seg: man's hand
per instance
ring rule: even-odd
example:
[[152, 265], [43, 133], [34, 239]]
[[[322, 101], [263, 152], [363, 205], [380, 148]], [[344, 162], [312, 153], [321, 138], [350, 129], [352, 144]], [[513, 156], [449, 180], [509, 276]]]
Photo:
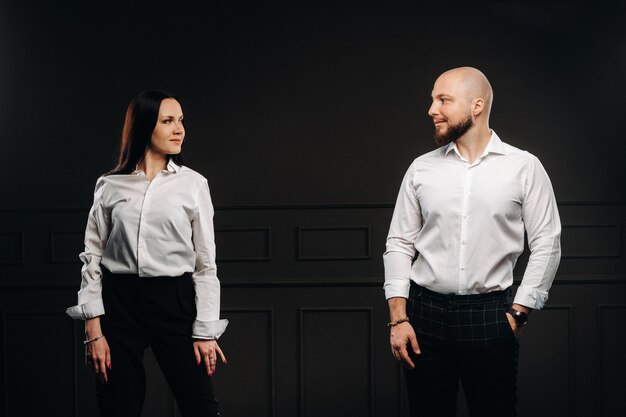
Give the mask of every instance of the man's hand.
[[[421, 352], [417, 340], [415, 332], [413, 328], [409, 322], [402, 322], [391, 327], [390, 336], [390, 341], [392, 353], [397, 360], [402, 362], [407, 367], [414, 369], [415, 365], [411, 360], [408, 353], [407, 346], [418, 356]], [[406, 299], [401, 297], [393, 297], [388, 300], [391, 322], [395, 322], [406, 317]]]
[[521, 328], [518, 328], [518, 327], [515, 320], [512, 315], [507, 312], [506, 315], [510, 326], [516, 338], [517, 337], [518, 337], [521, 331]]
[[[507, 312], [506, 315], [509, 322], [511, 328], [515, 336], [518, 337], [521, 333], [521, 327], [518, 327], [516, 322], [513, 316]], [[513, 304], [512, 307], [516, 310], [527, 313], [529, 316], [532, 311], [533, 310], [529, 308], [518, 304]]]
[[421, 354], [414, 329], [409, 322], [404, 322], [391, 327], [390, 335], [390, 341], [392, 353], [397, 360], [402, 362], [406, 366], [414, 370], [415, 366], [411, 360], [408, 353], [407, 346], [411, 348], [416, 355]]

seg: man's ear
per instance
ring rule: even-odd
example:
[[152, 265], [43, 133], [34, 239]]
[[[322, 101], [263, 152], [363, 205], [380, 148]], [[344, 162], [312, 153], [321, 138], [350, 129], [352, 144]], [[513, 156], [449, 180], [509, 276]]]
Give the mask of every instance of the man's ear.
[[485, 103], [483, 98], [477, 98], [473, 100], [472, 101], [471, 106], [472, 116], [477, 117], [483, 112], [485, 107]]

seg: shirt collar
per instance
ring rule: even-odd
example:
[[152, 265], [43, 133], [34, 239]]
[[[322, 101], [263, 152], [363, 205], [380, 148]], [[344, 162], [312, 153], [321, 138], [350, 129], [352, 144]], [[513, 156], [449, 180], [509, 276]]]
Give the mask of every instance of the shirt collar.
[[[491, 130], [491, 135], [490, 140], [482, 154], [480, 158], [484, 157], [490, 153], [506, 155], [508, 152], [504, 144], [495, 132], [496, 131]], [[457, 156], [461, 157], [455, 142], [451, 142], [445, 146], [443, 150], [446, 157], [450, 152], [454, 150]]]
[[[177, 173], [180, 171], [181, 167], [174, 162], [172, 158], [170, 158], [165, 170], [162, 170], [171, 173]], [[137, 165], [131, 175], [137, 175], [143, 172], [139, 169]]]
[[496, 133], [492, 129], [492, 133], [490, 141], [484, 151], [482, 156], [492, 153], [505, 155], [509, 153], [506, 147]]
[[458, 150], [455, 142], [450, 142], [444, 147], [443, 151], [445, 156], [446, 156], [453, 150], [458, 153]]
[[177, 165], [173, 160], [173, 158], [170, 158], [166, 169], [167, 169], [168, 172], [173, 173], [177, 173], [180, 171], [181, 167], [182, 166]]

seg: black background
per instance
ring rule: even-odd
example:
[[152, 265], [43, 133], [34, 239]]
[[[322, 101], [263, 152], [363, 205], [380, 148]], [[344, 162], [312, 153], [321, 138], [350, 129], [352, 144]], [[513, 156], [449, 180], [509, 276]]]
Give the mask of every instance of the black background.
[[363, 2], [329, 4], [290, 2], [272, 2], [138, 3], [2, 1], [0, 8], [1, 122], [5, 129], [2, 139], [6, 155], [4, 169], [19, 176], [1, 176], [5, 207], [87, 207], [95, 179], [114, 164], [125, 108], [137, 91], [149, 88], [165, 89], [181, 96], [187, 118], [187, 142], [184, 147], [187, 163], [208, 177], [216, 205], [343, 203], [393, 203], [401, 176], [413, 158], [433, 148], [432, 126], [427, 115], [433, 82], [441, 71], [468, 64], [484, 71], [496, 91], [491, 125], [505, 141], [539, 155], [551, 175], [559, 200], [624, 200], [621, 139], [626, 56], [622, 6], [537, 2]]
[[[519, 404], [520, 416], [623, 416], [624, 333], [626, 282], [626, 207], [624, 127], [626, 56], [625, 6], [604, 2], [509, 1], [427, 2], [305, 2], [235, 1], [190, 2], [0, 1], [0, 316], [0, 416], [95, 416], [93, 378], [82, 366], [82, 324], [65, 317], [65, 308], [74, 304], [80, 278], [78, 256], [96, 178], [114, 165], [125, 109], [131, 98], [142, 89], [164, 89], [181, 96], [188, 134], [182, 151], [188, 165], [208, 178], [216, 210], [215, 221], [223, 316], [232, 321], [221, 342], [231, 363], [218, 369], [216, 388], [225, 416], [403, 416], [406, 412], [401, 370], [392, 360], [388, 349], [387, 311], [382, 289], [384, 242], [400, 180], [413, 158], [434, 148], [432, 123], [427, 114], [433, 82], [442, 71], [465, 65], [477, 67], [488, 76], [496, 93], [490, 125], [505, 142], [537, 154], [551, 177], [563, 224], [563, 258], [546, 310], [533, 315], [521, 340]], [[144, 416], [178, 416], [170, 393], [149, 353], [147, 357], [148, 387]], [[515, 270], [516, 285], [523, 274], [526, 253]]]

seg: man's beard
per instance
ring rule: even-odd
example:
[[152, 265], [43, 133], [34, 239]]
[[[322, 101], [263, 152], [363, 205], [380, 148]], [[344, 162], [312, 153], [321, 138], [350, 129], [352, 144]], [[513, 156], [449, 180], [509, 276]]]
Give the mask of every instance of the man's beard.
[[474, 125], [470, 114], [468, 114], [466, 119], [460, 122], [455, 125], [449, 125], [447, 131], [444, 133], [440, 133], [435, 129], [435, 139], [436, 143], [440, 146], [446, 145], [451, 142], [455, 142], [457, 140], [467, 132]]

